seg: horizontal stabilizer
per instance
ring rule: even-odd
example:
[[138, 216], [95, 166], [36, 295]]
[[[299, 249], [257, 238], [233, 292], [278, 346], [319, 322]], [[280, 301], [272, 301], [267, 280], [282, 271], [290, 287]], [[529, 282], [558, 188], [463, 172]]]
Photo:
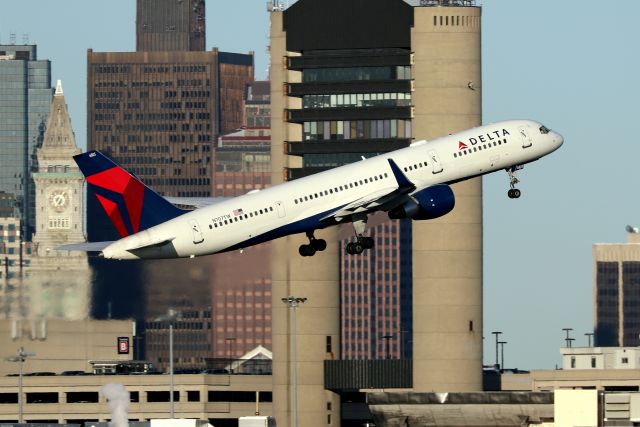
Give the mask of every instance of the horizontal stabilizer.
[[153, 247], [157, 247], [162, 246], [169, 243], [175, 239], [175, 237], [169, 237], [167, 238], [146, 239], [136, 240], [132, 240], [131, 244], [123, 248], [127, 251], [134, 251], [147, 248]]
[[68, 244], [62, 245], [56, 248], [56, 250], [79, 251], [88, 252], [99, 252], [114, 242], [112, 241], [103, 241], [101, 242], [92, 242], [78, 243]]

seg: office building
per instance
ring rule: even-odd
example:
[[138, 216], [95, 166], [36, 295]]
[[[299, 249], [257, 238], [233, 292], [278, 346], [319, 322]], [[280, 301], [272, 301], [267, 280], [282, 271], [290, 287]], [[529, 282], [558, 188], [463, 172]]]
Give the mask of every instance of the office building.
[[[271, 349], [271, 284], [269, 264], [271, 244], [267, 243], [238, 252], [231, 252], [189, 261], [188, 270], [181, 269], [181, 260], [165, 260], [148, 263], [147, 276], [157, 289], [147, 295], [147, 358], [160, 366], [165, 366], [168, 352], [167, 324], [151, 320], [164, 314], [162, 310], [171, 305], [182, 313], [183, 321], [179, 321], [174, 330], [175, 340], [182, 343], [176, 349], [176, 365], [185, 368], [204, 367], [205, 357], [223, 360], [239, 357], [260, 345]], [[212, 194], [216, 197], [232, 197], [268, 187], [271, 179], [270, 156], [269, 102], [268, 82], [255, 82], [247, 88], [244, 103], [244, 122], [241, 128], [221, 136], [212, 153], [215, 165], [212, 178]], [[167, 278], [174, 278], [176, 270], [189, 277], [184, 286], [177, 287]], [[178, 288], [182, 294], [175, 293]]]
[[594, 286], [594, 329], [596, 346], [620, 346], [627, 347], [640, 345], [640, 235], [634, 229], [629, 228], [627, 243], [615, 244], [593, 244], [593, 251], [594, 264], [593, 268]]
[[5, 214], [12, 206], [14, 215], [21, 220], [22, 233], [21, 238], [25, 241], [29, 241], [33, 232], [35, 219], [34, 206], [34, 189], [30, 174], [36, 170], [35, 151], [36, 147], [41, 144], [52, 98], [51, 79], [51, 65], [49, 60], [37, 60], [37, 45], [12, 45], [0, 45], [0, 192], [4, 193], [2, 197]]
[[[207, 197], [211, 195], [213, 167], [213, 149], [218, 136], [242, 125], [242, 100], [248, 84], [253, 81], [253, 54], [240, 54], [205, 50], [204, 0], [168, 1], [137, 0], [137, 52], [88, 52], [88, 148], [103, 151], [162, 195], [184, 197]], [[97, 271], [94, 289], [93, 315], [99, 318], [121, 317], [149, 318], [166, 313], [168, 308], [205, 309], [209, 306], [208, 273], [210, 266], [205, 260], [178, 260], [169, 266], [151, 262], [114, 264], [101, 260], [91, 260]], [[118, 236], [93, 196], [87, 200], [89, 241], [112, 240]]]
[[[260, 345], [268, 349], [272, 349], [271, 332], [271, 278], [270, 269], [271, 243], [264, 243], [239, 252], [219, 254], [211, 258], [212, 271], [210, 284], [212, 295], [214, 358], [236, 358]], [[270, 99], [269, 82], [259, 81], [248, 86], [244, 103], [244, 123], [241, 129], [221, 136], [214, 152], [215, 164], [212, 193], [217, 197], [233, 197], [269, 187], [271, 182], [270, 143]]]
[[364, 252], [361, 256], [355, 257], [346, 253], [345, 245], [353, 239], [353, 230], [349, 227], [342, 227], [340, 235], [341, 277], [341, 354], [343, 359], [412, 359], [412, 311], [411, 224], [410, 220], [389, 221], [385, 214], [378, 214], [369, 219], [370, 235], [376, 240], [374, 249]]
[[205, 51], [205, 0], [137, 0], [136, 36], [136, 51]]
[[[408, 145], [414, 141], [434, 138], [481, 124], [480, 10], [473, 1], [426, 1], [414, 2], [373, 0], [325, 1], [300, 0], [284, 11], [279, 3], [271, 2], [272, 164], [274, 184]], [[411, 223], [412, 357], [406, 373], [396, 372], [395, 378], [410, 378], [402, 387], [422, 391], [470, 391], [482, 389], [482, 212], [481, 179], [453, 185], [457, 209], [439, 220]], [[274, 241], [273, 281], [274, 411], [279, 422], [288, 423], [290, 411], [289, 349], [292, 343], [287, 335], [290, 313], [280, 299], [292, 295], [309, 299], [297, 309], [298, 323], [297, 338], [298, 372], [298, 405], [302, 424], [309, 425], [337, 417], [338, 395], [326, 390], [320, 371], [347, 361], [324, 359], [340, 358], [340, 260], [336, 228], [315, 233], [329, 243], [327, 250], [307, 259], [298, 256], [298, 246], [306, 242], [305, 236], [293, 236]], [[438, 166], [430, 172], [440, 173]]]
[[[190, 197], [205, 197], [210, 195], [212, 168], [212, 149], [219, 134], [240, 127], [242, 123], [242, 99], [245, 87], [253, 78], [253, 56], [213, 51], [205, 52], [95, 52], [88, 50], [88, 99], [89, 111], [88, 136], [90, 148], [101, 150], [139, 177], [156, 191], [166, 195]], [[235, 102], [239, 106], [234, 109], [227, 105]]]

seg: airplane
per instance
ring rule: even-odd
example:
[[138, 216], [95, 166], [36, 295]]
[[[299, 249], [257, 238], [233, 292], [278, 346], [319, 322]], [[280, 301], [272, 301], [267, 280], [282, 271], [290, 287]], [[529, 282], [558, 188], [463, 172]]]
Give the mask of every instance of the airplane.
[[564, 142], [563, 137], [538, 122], [529, 120], [510, 120], [482, 126], [429, 141], [418, 141], [407, 147], [261, 190], [254, 190], [244, 195], [209, 204], [194, 210], [181, 209], [143, 184], [138, 178], [124, 170], [97, 150], [73, 156], [87, 182], [122, 238], [116, 241], [83, 243], [63, 245], [57, 249], [96, 252], [104, 258], [121, 260], [193, 257], [237, 250], [292, 234], [305, 233], [309, 241], [298, 248], [301, 256], [311, 256], [326, 249], [327, 242], [314, 236], [314, 231], [339, 224], [352, 223], [355, 235], [345, 248], [348, 254], [359, 254], [374, 247], [374, 239], [364, 235], [369, 214], [385, 211], [390, 219], [426, 220], [440, 217], [455, 209], [455, 196], [449, 185], [503, 169], [508, 173], [510, 187], [507, 194], [511, 198], [520, 198], [517, 173], [523, 166], [557, 150]]

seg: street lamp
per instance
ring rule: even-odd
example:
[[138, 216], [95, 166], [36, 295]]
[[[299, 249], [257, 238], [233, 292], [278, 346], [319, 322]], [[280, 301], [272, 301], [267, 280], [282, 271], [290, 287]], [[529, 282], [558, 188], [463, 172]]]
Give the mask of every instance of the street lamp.
[[18, 394], [18, 404], [19, 410], [18, 419], [18, 423], [23, 424], [23, 401], [22, 394], [23, 382], [23, 364], [27, 358], [35, 356], [35, 353], [25, 352], [24, 348], [20, 347], [17, 352], [17, 356], [6, 358], [6, 361], [19, 363], [19, 371]]
[[228, 337], [225, 339], [228, 343], [228, 358], [229, 368], [229, 372], [233, 373], [232, 354], [233, 356], [232, 348], [233, 342], [237, 339], [234, 337]]
[[499, 335], [503, 334], [503, 332], [497, 331], [490, 332], [495, 335], [496, 348], [495, 355], [495, 365], [499, 367], [498, 352]]
[[307, 298], [290, 296], [281, 299], [283, 303], [285, 303], [291, 311], [291, 375], [292, 383], [291, 398], [293, 410], [292, 427], [298, 427], [297, 400], [297, 368], [296, 364], [297, 354], [296, 329], [296, 310], [299, 305], [307, 301]]
[[509, 342], [503, 341], [499, 341], [498, 344], [500, 345], [501, 357], [501, 369], [503, 370], [505, 369], [504, 360], [504, 345], [508, 343]]
[[565, 342], [566, 344], [566, 347], [570, 348], [572, 346], [571, 343], [574, 339], [570, 337], [570, 332], [573, 331], [573, 328], [562, 328], [563, 332], [564, 330], [566, 334]]
[[594, 335], [594, 333], [593, 332], [590, 332], [583, 334], [588, 337], [588, 347], [591, 347], [592, 343], [592, 338]]
[[173, 327], [175, 322], [181, 318], [180, 313], [170, 307], [166, 315], [161, 316], [155, 319], [155, 321], [162, 322], [167, 322], [169, 326], [169, 358], [170, 394], [169, 398], [170, 400], [170, 419], [174, 419], [174, 365], [173, 342]]

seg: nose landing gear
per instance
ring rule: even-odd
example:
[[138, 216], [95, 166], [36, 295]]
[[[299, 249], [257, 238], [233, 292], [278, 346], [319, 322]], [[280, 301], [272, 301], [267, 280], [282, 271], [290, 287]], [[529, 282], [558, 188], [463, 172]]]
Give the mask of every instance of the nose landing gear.
[[509, 198], [514, 199], [518, 199], [521, 195], [521, 191], [514, 186], [521, 181], [516, 176], [516, 171], [523, 169], [524, 166], [518, 165], [507, 169], [506, 170], [509, 176], [510, 182], [510, 188], [507, 193]]

